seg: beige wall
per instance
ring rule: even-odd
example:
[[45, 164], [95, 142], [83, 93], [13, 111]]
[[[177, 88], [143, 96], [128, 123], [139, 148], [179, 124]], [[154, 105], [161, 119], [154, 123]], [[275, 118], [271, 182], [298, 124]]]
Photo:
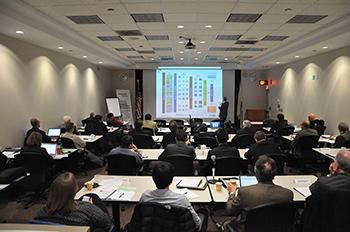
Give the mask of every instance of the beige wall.
[[277, 105], [279, 101], [284, 114], [289, 121], [295, 123], [299, 123], [307, 118], [308, 113], [315, 113], [320, 118], [326, 121], [327, 130], [326, 133], [334, 134], [337, 133], [337, 126], [340, 121], [350, 122], [350, 109], [349, 105], [350, 93], [350, 47], [346, 47], [337, 50], [315, 56], [293, 63], [274, 68], [268, 71], [267, 76], [271, 79], [280, 81], [276, 86], [272, 86], [269, 96], [269, 104], [271, 107], [271, 113], [274, 117], [278, 110]]
[[22, 146], [25, 132], [30, 127], [29, 119], [33, 117], [39, 118], [42, 123], [42, 129], [46, 131], [50, 127], [55, 127], [62, 123], [62, 116], [67, 114], [72, 116], [73, 120], [78, 123], [92, 111], [105, 114], [105, 97], [111, 95], [110, 78], [111, 75], [110, 70], [103, 68], [98, 68], [94, 65], [77, 59], [12, 38], [0, 34], [0, 107], [1, 111], [0, 132], [0, 146]]

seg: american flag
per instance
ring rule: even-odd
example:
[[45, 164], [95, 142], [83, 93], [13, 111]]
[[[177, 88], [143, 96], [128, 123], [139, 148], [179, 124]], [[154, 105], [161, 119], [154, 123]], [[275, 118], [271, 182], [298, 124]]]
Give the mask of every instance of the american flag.
[[142, 96], [139, 85], [139, 80], [137, 80], [137, 85], [138, 87], [136, 101], [136, 119], [142, 119]]

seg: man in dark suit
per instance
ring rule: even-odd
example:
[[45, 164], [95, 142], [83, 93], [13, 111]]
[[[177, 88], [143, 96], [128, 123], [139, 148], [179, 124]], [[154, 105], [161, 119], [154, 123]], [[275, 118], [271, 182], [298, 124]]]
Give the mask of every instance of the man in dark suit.
[[216, 158], [223, 157], [231, 157], [240, 158], [239, 152], [236, 148], [229, 145], [227, 143], [229, 137], [225, 129], [219, 129], [217, 132], [216, 138], [219, 145], [213, 149], [209, 150], [203, 171], [208, 175], [210, 175], [210, 171], [212, 167], [212, 163], [211, 156], [215, 155]]
[[342, 122], [338, 124], [338, 129], [340, 133], [341, 134], [336, 137], [334, 146], [335, 148], [339, 148], [350, 144], [350, 132], [349, 127], [346, 123]]
[[304, 226], [303, 231], [307, 232], [332, 231], [349, 231], [349, 225], [348, 216], [350, 212], [349, 203], [350, 205], [350, 151], [344, 150], [340, 150], [336, 156], [334, 162], [329, 166], [330, 174], [331, 175], [319, 177], [317, 181], [310, 186], [311, 196], [306, 199], [306, 207], [304, 213]]
[[244, 120], [242, 124], [243, 128], [237, 131], [237, 132], [236, 136], [243, 135], [249, 135], [254, 136], [255, 132], [255, 129], [251, 127], [251, 122], [248, 120]]
[[162, 142], [161, 144], [163, 148], [167, 148], [165, 147], [169, 144], [174, 144], [176, 143], [176, 139], [175, 139], [177, 131], [178, 131], [177, 125], [176, 121], [172, 120], [169, 123], [169, 128], [171, 132], [164, 135], [163, 138]]
[[277, 144], [271, 143], [266, 140], [266, 136], [264, 132], [260, 131], [257, 131], [254, 136], [254, 138], [256, 142], [255, 144], [250, 145], [249, 149], [245, 154], [244, 156], [249, 160], [256, 160], [260, 157], [259, 156], [268, 154], [277, 153], [281, 153], [281, 151], [278, 146]]
[[167, 156], [175, 154], [180, 154], [189, 156], [193, 158], [197, 157], [196, 156], [194, 147], [190, 145], [189, 140], [188, 142], [188, 137], [187, 133], [182, 130], [178, 130], [176, 136], [176, 144], [168, 144], [164, 151], [162, 153], [159, 157], [158, 160], [164, 160]]
[[314, 129], [311, 129], [308, 121], [305, 121], [301, 123], [301, 128], [302, 130], [297, 133], [293, 141], [292, 142], [292, 146], [294, 146], [295, 147], [299, 141], [300, 138], [306, 136], [318, 136], [318, 132]]
[[225, 122], [227, 117], [228, 112], [229, 102], [228, 103], [226, 96], [225, 98], [224, 96], [223, 101], [219, 107], [220, 112], [219, 113], [219, 117], [221, 122]]
[[237, 190], [237, 185], [229, 182], [227, 190], [228, 190], [229, 196], [228, 200], [226, 204], [226, 209], [230, 215], [234, 216], [232, 220], [224, 224], [225, 231], [235, 231], [237, 232], [244, 231], [244, 226], [246, 215], [245, 211], [242, 209], [255, 207], [261, 205], [268, 203], [284, 203], [293, 201], [293, 192], [290, 190], [277, 185], [272, 182], [277, 172], [276, 164], [274, 160], [266, 156], [261, 156], [255, 164], [255, 174], [259, 184], [243, 187], [242, 187]]
[[284, 128], [288, 126], [288, 121], [286, 120], [285, 119], [283, 114], [282, 113], [278, 113], [280, 114], [277, 114], [277, 119], [278, 119], [273, 125], [270, 130], [271, 133], [275, 133], [279, 134], [279, 131]]
[[40, 121], [38, 119], [34, 118], [33, 117], [30, 121], [32, 128], [31, 129], [27, 131], [24, 142], [24, 145], [26, 145], [26, 141], [28, 137], [29, 137], [32, 132], [37, 132], [41, 134], [42, 138], [42, 142], [47, 143], [51, 142], [51, 138], [48, 136], [46, 134], [43, 130], [40, 130]]

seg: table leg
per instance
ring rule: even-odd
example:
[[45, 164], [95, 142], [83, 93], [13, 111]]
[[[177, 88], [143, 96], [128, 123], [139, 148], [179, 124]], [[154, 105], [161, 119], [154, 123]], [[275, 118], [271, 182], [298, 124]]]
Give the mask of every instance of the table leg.
[[121, 228], [120, 223], [120, 206], [119, 202], [113, 202], [112, 205], [112, 212], [115, 225], [115, 226], [117, 229], [117, 231], [120, 231]]

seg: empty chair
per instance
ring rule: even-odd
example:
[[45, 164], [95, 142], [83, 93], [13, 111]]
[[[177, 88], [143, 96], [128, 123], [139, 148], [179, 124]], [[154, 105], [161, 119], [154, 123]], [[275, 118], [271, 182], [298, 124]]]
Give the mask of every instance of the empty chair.
[[158, 128], [159, 127], [166, 127], [166, 120], [165, 120], [155, 119], [157, 120], [153, 120], [156, 122]]
[[121, 154], [116, 154], [118, 155], [111, 155], [106, 157], [108, 166], [107, 169], [108, 175], [135, 175], [137, 174], [138, 166], [135, 157]]
[[206, 146], [211, 148], [212, 149], [218, 146], [218, 145], [217, 141], [215, 137], [211, 137], [208, 136], [204, 137], [199, 137], [195, 139], [195, 144], [200, 145], [206, 145]]
[[250, 135], [243, 134], [245, 135], [239, 135], [234, 137], [231, 142], [232, 145], [239, 149], [242, 149], [249, 148], [250, 145], [255, 143], [254, 136]]
[[186, 155], [178, 154], [173, 154], [175, 155], [170, 155], [165, 157], [163, 161], [171, 163], [174, 166], [175, 170], [175, 176], [189, 176], [193, 175], [193, 163], [194, 159], [193, 158]]
[[153, 136], [147, 135], [138, 134], [133, 136], [133, 141], [135, 145], [139, 148], [148, 149], [154, 148], [155, 147], [155, 143], [152, 137]]
[[220, 157], [216, 158], [215, 170], [215, 174], [219, 176], [228, 176], [232, 175], [235, 176], [240, 174], [240, 172], [242, 164], [242, 160], [241, 158], [231, 157]]
[[[126, 232], [155, 232], [153, 231], [161, 232], [192, 232], [196, 231], [195, 225], [193, 221], [193, 217], [188, 209], [182, 207], [172, 206], [166, 206], [162, 204], [156, 203], [147, 202], [143, 202], [136, 205], [130, 223], [126, 225]], [[201, 228], [201, 231], [206, 231], [206, 225]]]
[[294, 232], [296, 223], [297, 215], [297, 211], [300, 206], [300, 203], [294, 202], [290, 202], [290, 203], [270, 204], [258, 206], [251, 209], [247, 209], [247, 212], [245, 224], [245, 232], [255, 232], [259, 231], [264, 232]]

